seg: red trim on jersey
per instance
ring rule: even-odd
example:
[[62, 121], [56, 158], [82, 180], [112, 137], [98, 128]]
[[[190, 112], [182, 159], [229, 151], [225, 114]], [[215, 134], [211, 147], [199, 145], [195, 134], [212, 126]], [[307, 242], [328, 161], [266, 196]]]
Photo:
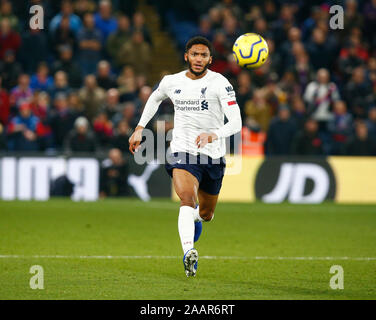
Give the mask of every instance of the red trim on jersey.
[[231, 105], [237, 104], [237, 103], [234, 99], [233, 101], [229, 101], [228, 103], [229, 107]]

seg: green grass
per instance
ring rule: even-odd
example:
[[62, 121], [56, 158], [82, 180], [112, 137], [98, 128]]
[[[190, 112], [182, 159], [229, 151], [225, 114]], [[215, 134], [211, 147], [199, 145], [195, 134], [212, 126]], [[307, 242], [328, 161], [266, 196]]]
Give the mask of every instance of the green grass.
[[[93, 203], [75, 202], [54, 199], [47, 202], [0, 202], [0, 299], [227, 299], [376, 299], [376, 260], [259, 260], [254, 257], [376, 257], [376, 206], [338, 205], [329, 203], [321, 205], [280, 205], [219, 203], [213, 221], [204, 224], [202, 236], [196, 246], [201, 257], [196, 278], [186, 278], [183, 269], [181, 248], [177, 228], [178, 204], [167, 200], [160, 200], [144, 203], [134, 199], [126, 200], [106, 200]], [[32, 265], [41, 265], [44, 270], [44, 290], [33, 290], [28, 286], [32, 275], [28, 272]], [[344, 290], [332, 290], [328, 284], [332, 276], [329, 272], [331, 265], [341, 265], [344, 270]], [[116, 258], [112, 259], [77, 258], [81, 256], [141, 256], [137, 259]], [[160, 258], [151, 259], [144, 256], [155, 256]], [[57, 255], [67, 257], [52, 258]], [[217, 257], [212, 259], [203, 256]]]

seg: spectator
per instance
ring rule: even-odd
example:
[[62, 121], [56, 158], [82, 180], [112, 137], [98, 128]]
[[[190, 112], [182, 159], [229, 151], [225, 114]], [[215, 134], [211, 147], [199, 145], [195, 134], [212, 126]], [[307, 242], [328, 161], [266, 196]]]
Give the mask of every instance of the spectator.
[[2, 78], [3, 82], [3, 87], [8, 91], [17, 85], [18, 79], [20, 75], [22, 72], [22, 67], [20, 63], [16, 61], [16, 59], [15, 54], [13, 50], [7, 50], [5, 53], [4, 61], [0, 60], [0, 74]]
[[10, 103], [11, 107], [15, 107], [16, 111], [21, 104], [22, 103], [26, 101], [31, 101], [33, 95], [33, 91], [30, 87], [30, 79], [29, 75], [25, 74], [21, 74], [18, 79], [18, 85], [11, 90], [10, 93]]
[[323, 142], [319, 135], [319, 130], [318, 123], [314, 118], [310, 118], [305, 122], [304, 129], [296, 134], [293, 140], [292, 145], [292, 154], [299, 155], [308, 155], [312, 156], [317, 155], [323, 155], [324, 153]]
[[112, 119], [115, 115], [117, 112], [121, 111], [122, 107], [120, 103], [119, 102], [119, 92], [117, 89], [113, 88], [106, 92], [106, 101], [103, 106], [102, 111], [106, 113], [108, 119]]
[[128, 122], [124, 119], [119, 121], [116, 128], [115, 133], [110, 142], [111, 147], [119, 149], [122, 153], [130, 153], [128, 141], [131, 135], [131, 129], [128, 124]]
[[245, 70], [242, 70], [238, 76], [237, 79], [237, 87], [235, 87], [237, 94], [236, 96], [239, 107], [241, 112], [242, 118], [243, 119], [245, 119], [245, 112], [244, 114], [245, 106], [246, 102], [252, 98], [253, 90], [252, 82], [251, 77], [249, 72]]
[[372, 88], [369, 82], [365, 78], [365, 73], [363, 67], [358, 67], [354, 69], [351, 80], [347, 83], [344, 89], [344, 96], [347, 103], [351, 112], [355, 118], [365, 118], [367, 114], [367, 109], [372, 103], [373, 96], [372, 95]]
[[149, 44], [144, 41], [143, 34], [138, 31], [133, 33], [131, 40], [123, 44], [118, 53], [117, 61], [119, 62], [121, 66], [130, 65], [134, 70], [136, 74], [141, 74], [148, 75], [151, 65], [151, 48]]
[[74, 12], [79, 16], [82, 21], [84, 16], [87, 13], [94, 13], [96, 9], [96, 3], [92, 0], [78, 0], [73, 3], [74, 8]]
[[11, 50], [17, 53], [21, 45], [21, 38], [19, 34], [11, 29], [11, 24], [8, 18], [3, 18], [0, 23], [0, 60], [4, 60], [6, 50]]
[[12, 3], [8, 0], [3, 0], [0, 5], [0, 24], [3, 19], [8, 19], [12, 30], [19, 32], [20, 30], [19, 20], [17, 16], [13, 13]]
[[124, 107], [120, 112], [116, 113], [112, 119], [112, 121], [116, 127], [117, 127], [120, 122], [120, 121], [124, 120], [128, 123], [131, 128], [134, 128], [137, 124], [139, 119], [139, 115], [136, 110], [136, 106], [135, 103], [130, 101], [131, 102], [125, 102]]
[[76, 89], [80, 88], [82, 84], [82, 71], [79, 65], [73, 61], [73, 52], [71, 46], [64, 46], [60, 48], [60, 53], [59, 60], [55, 61], [53, 65], [53, 71], [54, 75], [57, 71], [63, 71], [67, 74], [69, 86]]
[[264, 92], [260, 89], [254, 91], [253, 98], [247, 102], [246, 101], [245, 108], [245, 112], [247, 119], [250, 118], [257, 122], [260, 127], [262, 131], [266, 132], [268, 129], [270, 121], [272, 117], [272, 111], [271, 106], [266, 101]]
[[102, 89], [108, 90], [112, 88], [117, 88], [117, 84], [116, 79], [111, 73], [111, 66], [109, 62], [104, 60], [103, 60], [98, 63], [97, 70], [97, 74], [96, 79], [99, 87], [104, 88]]
[[376, 29], [376, 0], [372, 0], [366, 2], [363, 8], [363, 14], [365, 21], [365, 26], [364, 30], [367, 30], [366, 35], [368, 39], [368, 41], [373, 45], [374, 49], [376, 44], [376, 40], [375, 33], [372, 31]]
[[70, 93], [71, 89], [68, 84], [68, 80], [66, 72], [62, 71], [57, 71], [55, 74], [54, 79], [54, 83], [52, 87], [50, 88], [49, 93], [50, 97], [54, 100], [56, 95], [60, 93], [62, 93], [67, 96]]
[[[376, 57], [372, 57], [368, 60], [367, 69], [367, 77], [370, 81], [374, 89], [374, 94], [376, 91]], [[376, 102], [376, 99], [374, 99], [375, 100]]]
[[309, 57], [301, 43], [296, 42], [293, 46], [292, 51], [294, 56], [293, 61], [294, 59], [293, 65], [289, 68], [294, 74], [297, 81], [300, 85], [301, 89], [303, 92], [310, 81], [314, 78], [314, 74], [313, 69], [310, 62]]
[[23, 103], [19, 108], [19, 115], [18, 115], [11, 119], [7, 129], [8, 137], [7, 136], [8, 144], [8, 149], [12, 151], [38, 151], [37, 132], [38, 126], [40, 122], [38, 118], [31, 113], [31, 107], [29, 103]]
[[259, 18], [256, 18], [253, 24], [253, 26], [254, 32], [262, 36], [264, 39], [268, 37], [271, 37], [272, 35], [269, 29], [267, 21], [262, 17], [257, 17]]
[[306, 117], [306, 108], [304, 102], [301, 97], [298, 95], [291, 98], [291, 119], [294, 121], [296, 126], [298, 130], [302, 130], [304, 126], [304, 124]]
[[7, 149], [7, 144], [5, 134], [4, 126], [0, 123], [0, 151], [8, 150]]
[[296, 126], [294, 122], [291, 118], [289, 108], [286, 106], [281, 106], [278, 111], [278, 115], [272, 119], [267, 133], [266, 148], [266, 153], [269, 155], [286, 155], [290, 154], [292, 142], [296, 132]]
[[307, 114], [320, 123], [320, 130], [326, 130], [327, 122], [332, 118], [332, 114], [330, 110], [331, 106], [333, 102], [340, 99], [339, 93], [336, 85], [332, 82], [330, 82], [328, 70], [324, 69], [319, 69], [317, 72], [316, 80], [309, 83], [304, 93], [304, 100], [307, 105]]
[[23, 69], [30, 74], [35, 72], [38, 65], [42, 62], [46, 61], [50, 58], [49, 55], [48, 38], [44, 31], [39, 29], [29, 29], [23, 33], [22, 38], [22, 43], [19, 55], [23, 65]]
[[52, 77], [49, 74], [49, 70], [48, 66], [45, 62], [41, 62], [38, 66], [36, 73], [31, 77], [30, 82], [30, 86], [32, 90], [45, 91], [49, 91], [53, 86], [54, 81]]
[[238, 27], [238, 23], [236, 18], [232, 15], [228, 15], [228, 16], [224, 18], [223, 23], [223, 29], [227, 42], [233, 44], [236, 40], [241, 34], [241, 32], [239, 28]]
[[7, 92], [2, 86], [2, 79], [0, 75], [0, 123], [4, 125], [5, 127], [8, 123], [8, 122], [10, 114], [10, 105], [9, 96]]
[[68, 97], [68, 103], [71, 108], [77, 115], [82, 116], [83, 116], [84, 112], [84, 106], [79, 96], [77, 91], [73, 91], [73, 90], [69, 92]]
[[84, 26], [78, 33], [78, 43], [80, 56], [79, 58], [81, 67], [85, 75], [90, 74], [94, 74], [96, 71], [97, 64], [101, 58], [101, 51], [102, 47], [101, 42], [101, 34], [99, 30], [95, 28], [95, 23], [93, 14], [87, 12], [84, 16]]
[[212, 45], [214, 50], [213, 55], [213, 62], [210, 69], [214, 71], [219, 73], [223, 73], [228, 67], [228, 63], [227, 58], [228, 54], [231, 52], [230, 49], [229, 43], [227, 42], [225, 34], [221, 31], [216, 31], [218, 32], [215, 32]]
[[357, 121], [355, 128], [355, 135], [349, 142], [346, 147], [346, 154], [354, 156], [372, 156], [376, 155], [376, 143], [373, 138], [369, 136], [367, 126], [363, 121]]
[[129, 191], [127, 182], [128, 174], [128, 167], [126, 163], [120, 150], [115, 148], [114, 148], [109, 151], [108, 155], [108, 159], [103, 161], [101, 170], [100, 175], [100, 195], [102, 198], [106, 197], [110, 197], [123, 196], [128, 195]]
[[301, 32], [299, 28], [297, 27], [292, 27], [292, 28], [288, 30], [288, 39], [281, 46], [280, 50], [282, 57], [283, 61], [287, 61], [288, 65], [293, 63], [293, 61], [289, 61], [289, 59], [293, 58], [293, 54], [292, 51], [294, 43], [299, 42], [301, 42]]
[[371, 139], [376, 140], [376, 106], [374, 106], [370, 108], [368, 114], [368, 119], [366, 120], [366, 124], [368, 129], [368, 133], [371, 138]]
[[286, 104], [287, 102], [287, 98], [285, 92], [282, 91], [278, 84], [277, 78], [277, 74], [271, 74], [267, 81], [266, 85], [263, 89], [267, 103], [271, 106], [273, 115], [274, 114], [276, 114], [281, 103], [282, 104]]
[[276, 44], [276, 46], [278, 46], [286, 40], [286, 36], [288, 31], [294, 24], [295, 23], [294, 10], [292, 5], [288, 3], [284, 3], [280, 8], [280, 11], [279, 16], [277, 20], [272, 22], [271, 25], [271, 29], [273, 33], [273, 37]]
[[344, 80], [346, 82], [350, 79], [352, 74], [353, 74], [354, 69], [362, 65], [363, 64], [363, 60], [358, 56], [355, 44], [351, 43], [350, 43], [347, 48], [347, 52], [342, 54], [339, 60], [339, 68], [343, 76]]
[[52, 129], [54, 138], [55, 146], [57, 150], [61, 150], [63, 147], [64, 141], [68, 134], [72, 130], [74, 123], [77, 118], [77, 113], [70, 107], [68, 103], [67, 97], [64, 93], [60, 93], [55, 96], [54, 102], [54, 108], [51, 112], [50, 119], [50, 125]]
[[355, 27], [363, 28], [364, 22], [362, 15], [358, 12], [358, 8], [357, 7], [358, 5], [356, 0], [346, 0], [345, 14], [344, 25], [345, 25], [347, 29], [351, 29]]
[[323, 68], [331, 70], [333, 66], [333, 62], [336, 54], [335, 49], [327, 40], [327, 35], [323, 30], [319, 28], [315, 28], [313, 31], [311, 40], [307, 43], [307, 50], [314, 70], [317, 70]]
[[48, 149], [53, 149], [54, 145], [53, 142], [53, 138], [52, 129], [49, 122], [50, 120], [49, 116], [50, 114], [50, 100], [48, 94], [45, 92], [41, 92], [36, 94], [34, 100], [31, 104], [31, 109], [33, 114], [38, 117], [40, 121], [38, 125], [37, 130], [39, 150], [44, 151]]
[[96, 139], [96, 140], [101, 147], [107, 147], [109, 144], [113, 136], [113, 125], [111, 121], [109, 119], [106, 112], [102, 111], [97, 115], [93, 121], [93, 127]]
[[60, 26], [52, 33], [50, 42], [51, 42], [52, 47], [54, 50], [55, 57], [57, 58], [60, 56], [62, 48], [67, 47], [69, 47], [75, 52], [77, 48], [77, 41], [76, 36], [72, 30], [70, 28], [69, 21], [68, 17], [64, 16], [63, 16], [61, 20]]
[[273, 0], [267, 0], [263, 2], [263, 15], [265, 18], [267, 22], [271, 22], [277, 20], [278, 16], [278, 14], [276, 4]]
[[63, 20], [67, 18], [68, 25], [70, 30], [76, 35], [81, 28], [82, 24], [81, 20], [77, 15], [73, 13], [73, 5], [71, 1], [69, 0], [63, 0], [61, 3], [61, 10], [51, 21], [49, 26], [49, 30], [53, 35], [56, 31], [61, 25]]
[[48, 94], [48, 93], [41, 91], [43, 92], [40, 92], [35, 95], [33, 100], [30, 105], [31, 107], [32, 113], [36, 116], [42, 121], [46, 121], [48, 118], [50, 110], [50, 98]]
[[352, 117], [347, 111], [347, 107], [345, 101], [339, 100], [334, 103], [333, 111], [333, 115], [334, 115], [333, 119], [329, 121], [328, 126], [328, 130], [331, 135], [331, 149], [330, 153], [336, 155], [342, 154], [344, 150], [344, 147], [352, 133]]
[[104, 101], [105, 97], [105, 91], [97, 85], [96, 79], [94, 75], [88, 75], [85, 79], [85, 84], [79, 91], [79, 97], [84, 107], [84, 114], [87, 119], [91, 122], [97, 114]]
[[127, 101], [133, 100], [136, 98], [137, 84], [136, 78], [134, 70], [131, 66], [125, 66], [117, 80], [119, 92], [120, 94], [120, 99], [122, 102]]
[[117, 20], [118, 26], [117, 30], [109, 35], [106, 45], [106, 48], [109, 55], [114, 62], [116, 66], [120, 66], [122, 64], [118, 60], [118, 53], [123, 44], [130, 40], [132, 35], [131, 28], [130, 19], [125, 15], [120, 15]]
[[89, 128], [89, 124], [88, 120], [84, 117], [78, 117], [74, 123], [74, 129], [71, 130], [68, 135], [65, 142], [65, 150], [73, 152], [96, 152], [96, 143], [94, 135]]
[[216, 30], [221, 28], [222, 22], [222, 14], [221, 10], [217, 7], [213, 7], [209, 9], [208, 13], [212, 28]]
[[144, 40], [151, 46], [152, 46], [152, 40], [149, 29], [148, 28], [145, 24], [145, 18], [142, 12], [138, 11], [139, 12], [135, 12], [132, 19], [133, 24], [132, 25], [132, 33], [137, 32], [141, 32], [143, 35]]
[[214, 40], [213, 39], [213, 32], [210, 17], [206, 15], [200, 18], [198, 30], [197, 35], [202, 36], [206, 38], [210, 41]]
[[99, 12], [96, 13], [94, 17], [95, 21], [95, 26], [101, 31], [102, 35], [102, 43], [105, 44], [110, 34], [116, 31], [117, 27], [117, 20], [113, 17], [112, 12], [112, 5], [110, 1], [106, 0], [100, 0], [99, 5]]
[[279, 82], [279, 86], [282, 91], [289, 97], [302, 94], [301, 93], [301, 88], [295, 77], [295, 73], [291, 71], [286, 71]]
[[272, 38], [267, 38], [265, 39], [266, 41], [268, 46], [269, 54], [270, 57], [274, 57], [271, 59], [272, 58], [267, 59], [265, 63], [269, 65], [270, 74], [276, 74], [280, 77], [282, 74], [284, 67], [282, 61], [281, 56], [277, 50], [276, 52], [275, 43]]
[[141, 88], [139, 92], [138, 97], [134, 102], [135, 102], [137, 112], [141, 115], [142, 112], [146, 104], [146, 103], [150, 96], [152, 92], [152, 88], [148, 86], [145, 86]]

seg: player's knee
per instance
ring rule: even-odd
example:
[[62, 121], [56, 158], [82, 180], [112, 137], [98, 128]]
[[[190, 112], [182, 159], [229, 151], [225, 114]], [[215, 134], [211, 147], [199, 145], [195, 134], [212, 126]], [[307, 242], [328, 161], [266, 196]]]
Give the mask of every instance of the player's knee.
[[188, 192], [183, 192], [179, 194], [179, 195], [181, 202], [181, 206], [189, 206], [194, 208], [196, 204], [195, 197], [194, 193]]
[[200, 215], [203, 220], [207, 222], [212, 221], [214, 217], [214, 211], [212, 210], [201, 210], [200, 208]]

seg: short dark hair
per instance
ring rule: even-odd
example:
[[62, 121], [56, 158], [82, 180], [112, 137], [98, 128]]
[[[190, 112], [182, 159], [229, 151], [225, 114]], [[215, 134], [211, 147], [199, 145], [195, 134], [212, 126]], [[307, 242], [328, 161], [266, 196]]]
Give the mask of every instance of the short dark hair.
[[186, 43], [185, 52], [188, 52], [190, 48], [194, 45], [201, 44], [207, 46], [210, 52], [210, 55], [212, 55], [212, 45], [210, 41], [204, 37], [200, 36], [196, 36], [192, 38]]

